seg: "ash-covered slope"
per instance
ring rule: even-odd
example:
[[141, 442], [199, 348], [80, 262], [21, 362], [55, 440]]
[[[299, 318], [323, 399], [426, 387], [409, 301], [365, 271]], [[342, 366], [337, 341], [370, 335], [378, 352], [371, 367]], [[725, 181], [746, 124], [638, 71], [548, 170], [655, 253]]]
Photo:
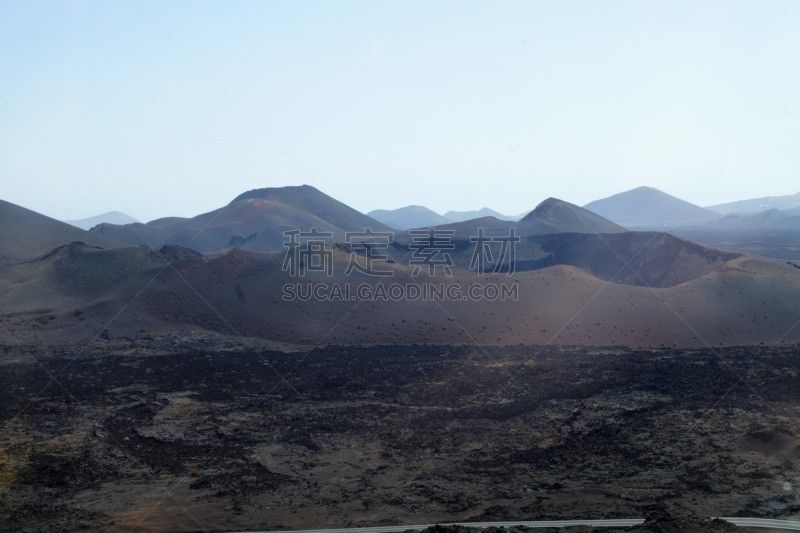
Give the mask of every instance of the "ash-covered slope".
[[[7, 265], [0, 271], [0, 339], [7, 343], [80, 342], [102, 338], [192, 334], [198, 332], [251, 337], [286, 345], [456, 343], [514, 344], [519, 343], [658, 345], [688, 345], [790, 341], [800, 340], [800, 331], [792, 327], [800, 318], [800, 268], [740, 257], [721, 262], [725, 257], [666, 235], [628, 232], [620, 234], [566, 234], [529, 237], [527, 245], [541, 257], [509, 276], [504, 273], [482, 275], [456, 266], [450, 275], [422, 273], [416, 276], [406, 262], [381, 262], [379, 268], [393, 272], [390, 278], [345, 273], [351, 256], [340, 250], [333, 250], [333, 276], [311, 271], [300, 279], [283, 270], [283, 254], [235, 250], [207, 257], [174, 245], [159, 252], [146, 247], [99, 249], [75, 242], [25, 264]], [[419, 288], [442, 285], [460, 290], [443, 298], [373, 297], [392, 284]], [[499, 286], [516, 287], [514, 297], [496, 299]], [[332, 297], [331, 286], [354, 290], [349, 297]]]

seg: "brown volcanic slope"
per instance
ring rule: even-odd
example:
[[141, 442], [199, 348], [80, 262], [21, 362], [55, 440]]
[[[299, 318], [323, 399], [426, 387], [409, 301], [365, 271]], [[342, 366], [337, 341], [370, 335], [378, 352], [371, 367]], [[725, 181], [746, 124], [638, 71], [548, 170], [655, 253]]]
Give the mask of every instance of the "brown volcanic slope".
[[0, 200], [0, 262], [10, 262], [20, 261], [36, 257], [46, 253], [56, 247], [75, 241], [106, 248], [118, 247], [123, 244], [106, 237], [86, 231], [60, 221], [48, 217], [14, 204]]
[[161, 219], [145, 224], [112, 225], [104, 224], [94, 227], [92, 231], [129, 244], [148, 245], [156, 249], [164, 245], [180, 245], [205, 253], [218, 252], [233, 248], [241, 248], [254, 251], [271, 251], [282, 250], [284, 241], [283, 231], [296, 229], [307, 231], [314, 226], [320, 231], [332, 231], [336, 240], [344, 240], [345, 231], [363, 231], [364, 227], [378, 231], [390, 231], [387, 226], [355, 210], [309, 185], [275, 188], [255, 189], [242, 194], [222, 208], [187, 219], [177, 218]]
[[[110, 337], [214, 332], [255, 337], [289, 345], [415, 343], [449, 343], [494, 344], [538, 343], [645, 346], [756, 343], [800, 340], [800, 268], [741, 257], [731, 259], [696, 278], [672, 287], [654, 288], [613, 283], [571, 266], [559, 265], [533, 271], [483, 277], [458, 269], [452, 277], [411, 277], [409, 266], [398, 263], [381, 265], [394, 271], [392, 279], [344, 274], [349, 255], [335, 251], [333, 279], [321, 273], [309, 273], [303, 278], [292, 278], [281, 270], [282, 254], [260, 254], [237, 250], [218, 256], [199, 256], [174, 248], [161, 255], [145, 247], [104, 250], [74, 243], [32, 263], [7, 268], [0, 286], [0, 337], [3, 343], [82, 341], [96, 338], [106, 327]], [[284, 284], [299, 283], [329, 288], [334, 281], [353, 288], [362, 282], [372, 289], [394, 283], [442, 283], [467, 290], [472, 284], [482, 291], [499, 284], [517, 287], [518, 299], [502, 302], [492, 300], [396, 301], [356, 299], [344, 301], [284, 300]]]

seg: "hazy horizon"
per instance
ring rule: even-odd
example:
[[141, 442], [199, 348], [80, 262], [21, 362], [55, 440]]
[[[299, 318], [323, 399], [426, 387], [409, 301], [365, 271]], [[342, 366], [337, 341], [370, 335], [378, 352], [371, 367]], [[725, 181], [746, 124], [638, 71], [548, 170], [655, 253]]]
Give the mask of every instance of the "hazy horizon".
[[[477, 211], [488, 208], [498, 212], [502, 215], [514, 217], [519, 216], [524, 216], [535, 208], [540, 203], [547, 198], [542, 198], [533, 202], [530, 208], [518, 213], [505, 213], [496, 209], [491, 206], [483, 206], [470, 209], [438, 211], [430, 209], [436, 213], [443, 216], [450, 211], [464, 212]], [[363, 210], [359, 208], [359, 211], [365, 214], [378, 210], [391, 211], [408, 207], [420, 207], [429, 208], [428, 206], [419, 203], [415, 203], [387, 209], [381, 207], [377, 207]], [[94, 218], [111, 213], [121, 213], [127, 215], [131, 214], [117, 210], [112, 211], [97, 213], [79, 218], [69, 219], [71, 221], [77, 221]], [[191, 217], [203, 214], [205, 212], [199, 212], [186, 215], [178, 215], [166, 214], [161, 217], [146, 219], [136, 219], [140, 222], [148, 222], [160, 218], [172, 216], [186, 216]], [[221, 200], [219, 205], [212, 209], [214, 209], [222, 207], [234, 199], [232, 198]], [[558, 199], [573, 203], [568, 198], [560, 198]], [[334, 198], [348, 205], [347, 202], [339, 198]], [[41, 213], [55, 219], [47, 213]], [[607, 196], [611, 196], [618, 193], [612, 193]], [[787, 193], [788, 196], [795, 193]], [[620, 193], [628, 191], [617, 191]], [[68, 219], [57, 219], [66, 221]], [[668, 194], [668, 191], [661, 191]], [[327, 194], [324, 190], [320, 191]], [[30, 209], [30, 207], [22, 206]], [[308, 184], [300, 184], [303, 185], [310, 185]], [[602, 199], [597, 197], [597, 200]], [[745, 198], [740, 199], [745, 201]], [[646, 185], [644, 187], [650, 187]], [[275, 186], [279, 188], [280, 186]], [[708, 207], [704, 205], [703, 207]]]
[[117, 1], [73, 1], [47, 5], [11, 1], [0, 6], [0, 137], [1, 198], [61, 220], [77, 220], [116, 210], [145, 221], [165, 216], [192, 216], [220, 207], [245, 190], [307, 183], [362, 212], [418, 204], [440, 213], [489, 207], [507, 215], [521, 214], [551, 195], [579, 205], [646, 184], [701, 206], [749, 198], [797, 193], [800, 77], [800, 13], [795, 2], [553, 2], [458, 3], [443, 1], [319, 3], [315, 2], [252, 3]]

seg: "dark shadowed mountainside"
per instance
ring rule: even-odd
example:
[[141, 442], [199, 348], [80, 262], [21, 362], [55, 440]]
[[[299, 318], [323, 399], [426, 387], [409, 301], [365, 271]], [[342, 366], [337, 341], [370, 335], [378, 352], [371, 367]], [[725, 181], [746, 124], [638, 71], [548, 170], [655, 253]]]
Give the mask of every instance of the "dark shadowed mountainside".
[[[701, 246], [666, 233], [656, 232], [624, 232], [602, 234], [574, 233], [522, 234], [514, 249], [513, 270], [518, 273], [560, 266], [576, 267], [602, 280], [628, 285], [667, 288], [704, 276], [739, 257], [739, 254]], [[447, 254], [455, 268], [465, 270], [504, 273], [512, 270], [512, 255], [502, 248], [502, 242], [487, 241], [484, 245], [487, 252], [482, 268], [476, 264], [477, 243], [468, 237], [457, 236], [438, 248], [440, 254]], [[391, 258], [398, 263], [408, 262], [412, 255], [410, 241], [400, 240], [391, 250]], [[488, 219], [483, 225], [486, 237], [508, 235], [507, 228], [497, 229], [490, 224], [494, 219]]]
[[75, 241], [79, 241], [94, 246], [106, 248], [121, 246], [121, 243], [102, 235], [86, 231], [14, 204], [0, 200], [0, 261], [18, 261], [32, 258], [44, 254], [57, 247]]
[[666, 233], [648, 232], [627, 232], [620, 234], [595, 235], [575, 233], [540, 236], [533, 236], [526, 239], [526, 245], [540, 248], [544, 256], [538, 259], [520, 261], [516, 267], [521, 270], [542, 268], [561, 264], [574, 266], [590, 272], [598, 278], [623, 284], [656, 287], [670, 287], [703, 276], [740, 255], [707, 248], [678, 238]]

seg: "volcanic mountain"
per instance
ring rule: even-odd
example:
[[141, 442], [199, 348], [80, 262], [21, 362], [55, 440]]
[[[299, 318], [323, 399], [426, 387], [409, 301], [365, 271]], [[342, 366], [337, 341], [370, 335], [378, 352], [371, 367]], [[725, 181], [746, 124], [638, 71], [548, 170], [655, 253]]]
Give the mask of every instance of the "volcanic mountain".
[[790, 261], [797, 263], [800, 256], [800, 211], [771, 209], [754, 214], [728, 215], [713, 223], [683, 228], [671, 228], [670, 232], [678, 237], [707, 246], [739, 252], [746, 254]]
[[74, 241], [78, 241], [91, 245], [106, 248], [112, 248], [122, 246], [120, 242], [99, 234], [86, 231], [14, 204], [0, 200], [0, 261], [18, 261], [30, 259], [44, 254], [57, 247]]
[[582, 269], [601, 279], [618, 283], [654, 287], [671, 287], [703, 276], [737, 258], [739, 254], [721, 251], [701, 246], [661, 232], [626, 232], [610, 234], [567, 233], [527, 237], [523, 242], [522, 254], [518, 256], [517, 271], [540, 269], [556, 265], [571, 265]]
[[516, 222], [500, 220], [492, 216], [439, 226], [439, 229], [455, 231], [455, 235], [459, 237], [475, 236], [481, 227], [487, 235], [508, 234], [510, 228], [515, 228], [515, 233], [522, 236], [567, 233], [588, 233], [592, 234], [625, 232], [626, 229], [592, 212], [571, 203], [555, 198], [549, 198], [539, 203], [536, 207], [520, 220]]
[[[609, 245], [619, 252], [632, 245], [647, 253], [627, 255], [605, 264], [602, 259], [614, 256], [594, 234], [560, 234], [541, 238], [590, 239], [591, 243], [540, 242], [554, 258], [534, 270], [484, 276], [455, 267], [451, 275], [415, 273], [403, 262], [381, 262], [380, 269], [392, 272], [392, 278], [377, 278], [358, 273], [344, 274], [351, 256], [337, 249], [333, 251], [333, 278], [322, 272], [310, 272], [300, 281], [282, 268], [283, 254], [237, 250], [206, 257], [175, 247], [159, 253], [146, 247], [101, 249], [78, 243], [69, 244], [28, 263], [8, 266], [0, 284], [0, 337], [9, 342], [82, 342], [105, 337], [212, 334], [242, 335], [285, 345], [323, 344], [498, 343], [615, 344], [657, 346], [664, 344], [697, 345], [716, 343], [799, 341], [800, 331], [791, 327], [800, 317], [800, 268], [737, 256], [728, 260], [713, 255], [705, 266], [680, 280], [673, 276], [684, 265], [702, 259], [705, 250], [686, 249], [674, 256], [669, 250], [687, 246], [671, 236], [630, 232], [613, 235], [623, 240]], [[297, 297], [296, 285], [320, 287], [351, 285], [375, 290], [380, 286], [442, 284], [482, 293], [501, 284], [516, 287], [517, 297], [503, 301], [468, 299], [335, 300]], [[669, 240], [665, 257], [647, 255], [661, 250], [664, 244], [654, 239], [648, 246], [624, 241], [649, 241], [653, 235]], [[667, 277], [657, 275], [639, 286], [630, 283], [643, 272], [659, 273], [659, 268]], [[559, 262], [582, 264], [581, 268]]]
[[137, 220], [124, 213], [117, 211], [112, 211], [84, 219], [76, 220], [72, 220], [64, 221], [67, 223], [85, 230], [89, 230], [93, 227], [99, 224], [106, 223], [122, 225], [123, 224], [137, 223]]
[[[513, 267], [516, 272], [541, 269], [558, 265], [568, 265], [580, 268], [601, 279], [623, 284], [656, 287], [670, 287], [702, 276], [736, 258], [738, 254], [719, 251], [694, 244], [664, 233], [650, 232], [631, 232], [585, 209], [555, 198], [548, 198], [517, 223], [501, 221], [492, 216], [438, 227], [438, 231], [453, 230], [452, 247], [440, 251], [448, 254], [457, 268], [474, 269], [476, 240], [481, 233], [488, 239], [509, 236], [512, 228], [520, 241], [515, 245], [514, 265], [510, 265], [511, 257], [498, 239], [481, 243], [487, 251], [488, 265], [492, 270], [507, 271]], [[400, 235], [397, 246], [392, 249], [392, 259], [398, 262], [407, 260], [412, 241]]]
[[523, 217], [519, 216], [511, 216], [505, 215], [486, 207], [477, 210], [467, 211], [449, 211], [444, 214], [444, 217], [450, 221], [455, 222], [460, 222], [473, 219], [487, 217], [493, 217], [499, 220], [516, 221]]
[[369, 212], [368, 215], [394, 229], [401, 230], [406, 230], [412, 228], [432, 227], [442, 225], [452, 221], [423, 206], [412, 205], [392, 210], [374, 210]]
[[659, 229], [706, 224], [720, 218], [719, 214], [673, 196], [651, 187], [640, 187], [591, 202], [583, 207], [629, 229]]
[[535, 223], [546, 224], [555, 230], [549, 233], [588, 233], [592, 234], [603, 233], [618, 233], [626, 231], [625, 228], [611, 221], [588, 210], [556, 198], [548, 198], [542, 202], [532, 211], [520, 220], [522, 226]]
[[156, 249], [166, 245], [180, 245], [205, 253], [220, 252], [234, 247], [255, 251], [271, 251], [282, 250], [285, 239], [282, 232], [293, 230], [308, 231], [314, 228], [321, 232], [332, 232], [334, 240], [343, 241], [345, 232], [352, 231], [362, 231], [366, 228], [376, 231], [391, 231], [386, 225], [357, 211], [310, 186], [304, 185], [286, 187], [257, 189], [241, 194], [224, 207], [189, 219], [179, 218], [160, 219], [144, 224], [129, 224], [123, 225], [103, 224], [92, 228], [93, 232], [127, 243], [146, 245]]
[[[411, 246], [402, 239], [395, 241], [376, 267], [391, 274], [387, 279], [348, 269], [355, 256], [339, 245], [331, 249], [332, 275], [313, 270], [300, 279], [286, 270], [281, 238], [269, 242], [267, 229], [258, 230], [250, 243], [276, 243], [280, 252], [262, 253], [237, 249], [206, 256], [174, 244], [157, 251], [145, 246], [121, 246], [98, 231], [86, 232], [7, 203], [0, 204], [0, 245], [6, 262], [0, 262], [0, 337], [10, 342], [59, 342], [123, 336], [208, 333], [250, 336], [271, 342], [295, 345], [322, 343], [458, 343], [475, 341], [495, 343], [639, 344], [643, 345], [723, 343], [800, 340], [800, 330], [792, 327], [800, 317], [800, 268], [708, 249], [659, 232], [629, 232], [568, 203], [549, 198], [515, 226], [518, 237], [515, 273], [506, 268], [486, 274], [472, 267], [476, 243], [458, 233], [441, 253], [453, 255], [452, 271], [415, 272]], [[224, 249], [231, 232], [245, 225], [264, 224], [265, 219], [278, 228], [312, 224], [339, 233], [362, 224], [374, 228], [379, 223], [308, 187], [250, 191], [219, 211], [191, 219], [170, 218], [139, 225], [156, 234], [182, 227], [187, 234], [208, 225], [211, 238], [201, 234], [207, 250]], [[423, 287], [442, 283], [465, 290], [475, 286], [481, 294], [502, 284], [517, 291], [514, 298], [500, 302], [490, 299], [453, 297], [442, 300], [423, 298], [309, 298], [287, 291], [287, 287], [363, 286], [372, 291], [388, 285]], [[490, 217], [476, 221], [501, 234], [508, 231], [510, 223]]]
[[762, 197], [737, 201], [710, 206], [707, 208], [713, 211], [725, 215], [735, 214], [742, 215], [750, 215], [774, 209], [786, 211], [800, 210], [800, 192], [790, 195]]
[[800, 231], [800, 214], [792, 214], [776, 209], [770, 209], [755, 214], [745, 215], [729, 215], [716, 222], [712, 227], [720, 230], [749, 232], [771, 230], [791, 230]]

